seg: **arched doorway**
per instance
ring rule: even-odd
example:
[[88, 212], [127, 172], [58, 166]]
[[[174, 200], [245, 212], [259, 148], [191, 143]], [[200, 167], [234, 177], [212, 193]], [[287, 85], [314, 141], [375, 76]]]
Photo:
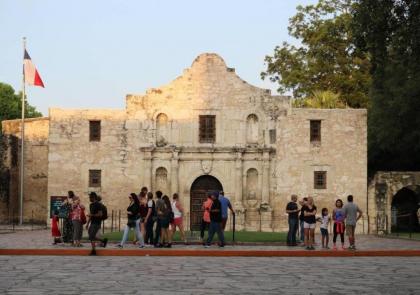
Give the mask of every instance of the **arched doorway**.
[[405, 187], [399, 190], [394, 196], [392, 200], [391, 209], [391, 231], [395, 232], [402, 231], [419, 231], [419, 223], [417, 215], [417, 211], [419, 208], [420, 198], [420, 194], [416, 192], [416, 188], [414, 185], [414, 189], [409, 188]]
[[222, 185], [217, 178], [208, 175], [204, 175], [197, 178], [192, 184], [190, 192], [191, 196], [190, 207], [190, 230], [195, 231], [199, 230], [203, 214], [202, 205], [205, 200], [210, 193], [214, 191], [222, 191], [223, 189]]

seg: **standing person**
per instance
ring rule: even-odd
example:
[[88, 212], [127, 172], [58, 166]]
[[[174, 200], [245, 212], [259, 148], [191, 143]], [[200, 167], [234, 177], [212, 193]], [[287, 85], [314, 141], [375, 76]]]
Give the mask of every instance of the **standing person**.
[[96, 245], [95, 241], [101, 241], [104, 248], [106, 247], [108, 239], [107, 238], [103, 239], [100, 238], [100, 232], [102, 220], [103, 212], [103, 205], [99, 201], [100, 197], [94, 192], [89, 193], [90, 207], [89, 205], [90, 213], [87, 215], [88, 219], [86, 226], [86, 229], [88, 229], [89, 239], [91, 242], [92, 250], [90, 255], [96, 255]]
[[139, 196], [139, 200], [140, 208], [139, 206], [140, 224], [140, 231], [142, 235], [144, 240], [145, 240], [146, 234], [146, 218], [148, 213], [147, 198], [146, 196], [142, 191]]
[[81, 247], [81, 241], [83, 233], [83, 220], [85, 207], [84, 206], [80, 204], [80, 198], [74, 195], [73, 200], [72, 211], [71, 215], [73, 228], [73, 246], [77, 247]]
[[125, 227], [123, 236], [121, 242], [117, 246], [122, 249], [124, 244], [127, 240], [130, 229], [134, 229], [137, 239], [138, 240], [140, 244], [139, 248], [144, 248], [144, 241], [140, 231], [139, 224], [140, 215], [139, 214], [140, 204], [136, 194], [132, 192], [129, 196], [129, 200], [130, 202], [128, 207], [127, 208], [127, 224]]
[[187, 244], [187, 240], [185, 239], [185, 235], [183, 225], [183, 218], [184, 210], [182, 206], [179, 201], [179, 197], [177, 193], [173, 193], [173, 200], [171, 204], [172, 210], [174, 217], [173, 224], [172, 222], [172, 227], [171, 240], [176, 231], [176, 227], [178, 227], [180, 232], [181, 238], [182, 241], [186, 244]]
[[328, 214], [328, 210], [327, 208], [323, 208], [322, 211], [322, 215], [320, 219], [321, 224], [320, 227], [322, 244], [322, 248], [329, 249], [328, 245], [329, 243], [329, 237], [328, 226], [331, 219], [330, 218]]
[[158, 220], [161, 230], [161, 243], [157, 245], [159, 245], [159, 247], [171, 248], [172, 241], [171, 240], [171, 236], [169, 231], [169, 227], [171, 219], [172, 216], [173, 218], [172, 206], [171, 208], [171, 203], [168, 196], [164, 195], [161, 199], [161, 204], [157, 205], [157, 208]]
[[145, 241], [148, 244], [153, 245], [153, 229], [156, 218], [156, 214], [155, 203], [153, 199], [153, 193], [149, 192], [148, 194], [147, 192], [147, 205], [148, 211], [147, 215], [145, 219], [146, 232]]
[[219, 247], [224, 247], [225, 245], [224, 234], [222, 228], [222, 219], [221, 204], [219, 200], [218, 201], [219, 193], [217, 192], [213, 192], [212, 195], [212, 205], [210, 211], [210, 221], [209, 232], [207, 242], [205, 245], [206, 248], [210, 247], [214, 234], [217, 233], [219, 241], [220, 242]]
[[308, 197], [308, 199], [307, 204], [302, 207], [301, 210], [303, 210], [304, 214], [304, 224], [305, 240], [306, 250], [315, 250], [314, 246], [314, 235], [316, 224], [316, 217], [317, 208], [314, 204], [314, 202], [313, 197]]
[[209, 228], [210, 222], [210, 210], [213, 202], [212, 199], [211, 194], [209, 194], [206, 201], [202, 204], [203, 214], [203, 215], [200, 227], [200, 237], [203, 242], [204, 242], [204, 231]]
[[68, 191], [68, 193], [67, 197], [61, 206], [59, 215], [63, 220], [63, 228], [62, 239], [64, 243], [73, 243], [73, 227], [71, 215], [72, 209], [73, 197], [75, 196], [73, 191]]
[[299, 220], [298, 216], [300, 210], [298, 209], [297, 200], [298, 199], [297, 195], [292, 195], [291, 197], [291, 201], [287, 204], [286, 208], [286, 212], [288, 215], [288, 219], [289, 229], [287, 237], [287, 245], [290, 246], [297, 246], [296, 239], [296, 235], [298, 228], [299, 224]]
[[154, 246], [157, 247], [161, 247], [162, 245], [161, 241], [160, 243], [161, 227], [161, 220], [159, 219], [158, 210], [159, 210], [162, 212], [166, 211], [165, 210], [164, 206], [165, 204], [163, 200], [162, 199], [162, 192], [160, 191], [156, 191], [156, 196], [157, 198], [156, 203], [155, 218], [156, 222], [156, 226], [154, 236], [155, 234], [154, 241]]
[[222, 229], [224, 232], [227, 223], [228, 215], [228, 207], [233, 215], [235, 215], [235, 213], [232, 207], [230, 200], [226, 197], [225, 198], [224, 193], [225, 192], [221, 191], [218, 199], [221, 204], [222, 220]]
[[299, 204], [301, 207], [299, 218], [299, 222], [300, 228], [299, 226], [300, 235], [300, 239], [304, 246], [305, 237], [304, 230], [304, 212], [302, 211], [303, 205], [304, 207], [307, 203], [307, 197], [304, 197], [300, 202], [299, 200]]
[[55, 245], [58, 243], [62, 243], [61, 237], [61, 233], [59, 229], [58, 223], [59, 219], [58, 214], [59, 216], [59, 211], [57, 210], [55, 210], [52, 216], [51, 227], [51, 232], [53, 239], [53, 245]]
[[355, 229], [357, 222], [362, 216], [363, 213], [357, 205], [353, 203], [353, 197], [354, 196], [350, 195], [347, 198], [348, 202], [343, 208], [345, 217], [346, 227], [346, 231], [348, 236], [349, 242], [349, 250], [356, 250], [355, 243]]
[[345, 214], [343, 208], [343, 202], [341, 199], [337, 199], [335, 205], [336, 206], [333, 211], [332, 216], [334, 221], [333, 230], [333, 250], [337, 250], [336, 243], [338, 233], [340, 235], [341, 243], [341, 247], [343, 251], [345, 249], [344, 244], [344, 240], [345, 224], [344, 222], [345, 218]]

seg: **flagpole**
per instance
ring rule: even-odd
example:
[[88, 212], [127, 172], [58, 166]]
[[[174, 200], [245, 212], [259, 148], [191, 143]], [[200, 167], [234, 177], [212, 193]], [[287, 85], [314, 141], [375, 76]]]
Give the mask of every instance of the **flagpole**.
[[[21, 106], [22, 104], [21, 111], [22, 111], [21, 118], [21, 151], [20, 172], [20, 215], [19, 224], [22, 225], [23, 223], [23, 208], [24, 186], [24, 142], [25, 128], [24, 124], [25, 116], [25, 73], [23, 69], [22, 86], [22, 101]], [[24, 53], [25, 55], [26, 45], [26, 37], [23, 37], [23, 47]]]

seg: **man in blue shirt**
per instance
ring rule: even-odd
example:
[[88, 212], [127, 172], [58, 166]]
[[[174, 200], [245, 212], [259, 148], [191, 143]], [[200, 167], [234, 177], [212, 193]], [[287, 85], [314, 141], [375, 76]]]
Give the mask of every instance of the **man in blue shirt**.
[[233, 215], [235, 215], [235, 213], [233, 209], [229, 199], [228, 198], [224, 196], [224, 192], [222, 191], [221, 191], [219, 196], [219, 200], [221, 204], [222, 218], [222, 228], [224, 232], [226, 225], [228, 217], [228, 208], [230, 209]]

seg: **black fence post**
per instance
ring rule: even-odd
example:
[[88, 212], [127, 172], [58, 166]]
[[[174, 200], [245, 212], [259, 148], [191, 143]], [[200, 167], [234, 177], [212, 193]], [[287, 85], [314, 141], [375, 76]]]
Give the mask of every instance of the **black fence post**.
[[34, 229], [34, 213], [32, 209], [31, 214], [31, 231], [35, 230]]
[[104, 234], [105, 230], [105, 220], [102, 220], [102, 234]]
[[114, 218], [114, 210], [112, 210], [111, 219], [111, 232], [113, 232]]
[[120, 227], [121, 223], [121, 210], [119, 210], [118, 217], [118, 230], [120, 233], [121, 229]]
[[237, 215], [233, 214], [233, 219], [232, 217], [233, 221], [232, 236], [232, 240], [234, 244], [235, 241], [235, 237], [236, 221], [236, 216]]

